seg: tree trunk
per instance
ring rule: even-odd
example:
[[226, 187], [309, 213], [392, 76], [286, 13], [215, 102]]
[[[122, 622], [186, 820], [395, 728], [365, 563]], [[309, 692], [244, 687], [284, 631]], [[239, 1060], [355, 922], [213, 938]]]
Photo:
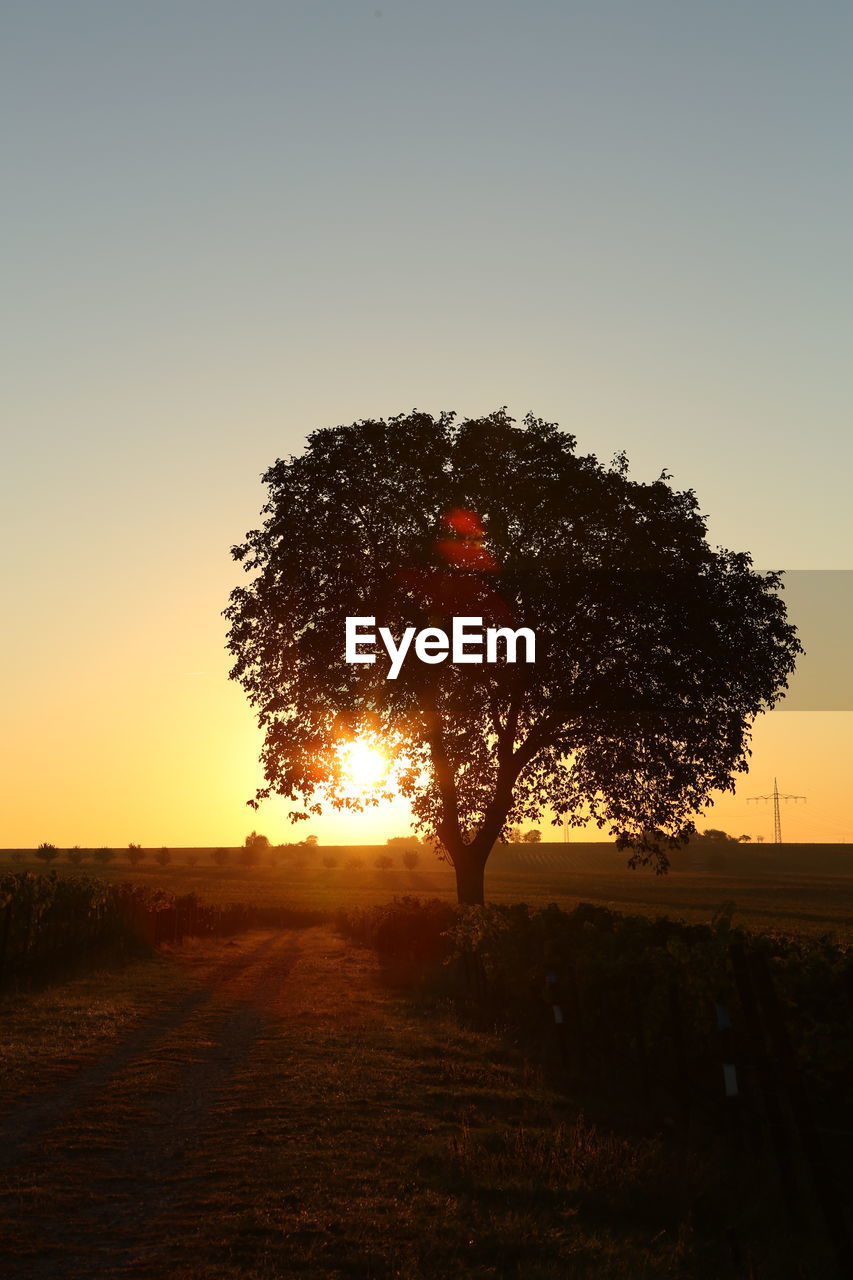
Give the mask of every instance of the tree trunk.
[[457, 897], [460, 905], [484, 905], [484, 872], [486, 859], [469, 846], [464, 846], [451, 852], [452, 859], [456, 875]]

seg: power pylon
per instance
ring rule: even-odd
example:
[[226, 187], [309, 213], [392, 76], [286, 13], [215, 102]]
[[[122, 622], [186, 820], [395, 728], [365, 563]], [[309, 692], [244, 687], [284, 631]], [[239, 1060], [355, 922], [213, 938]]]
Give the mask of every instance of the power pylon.
[[774, 776], [774, 789], [772, 793], [765, 795], [748, 797], [746, 802], [757, 801], [773, 801], [774, 815], [774, 843], [778, 844], [782, 843], [780, 800], [798, 802], [802, 799], [805, 803], [807, 799], [805, 796], [779, 793], [777, 780]]

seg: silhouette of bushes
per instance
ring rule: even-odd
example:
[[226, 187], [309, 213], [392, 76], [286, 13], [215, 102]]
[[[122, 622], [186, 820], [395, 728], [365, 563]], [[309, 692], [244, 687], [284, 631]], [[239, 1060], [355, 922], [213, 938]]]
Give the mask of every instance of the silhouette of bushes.
[[176, 896], [163, 890], [122, 882], [111, 884], [85, 876], [63, 877], [52, 871], [44, 875], [25, 872], [0, 875], [0, 986], [18, 985], [63, 976], [82, 965], [127, 960], [164, 943], [178, 943], [188, 936], [225, 936], [252, 928], [302, 927], [325, 922], [329, 914], [320, 911], [274, 907], [249, 907], [239, 903], [217, 908], [203, 904], [194, 894]]

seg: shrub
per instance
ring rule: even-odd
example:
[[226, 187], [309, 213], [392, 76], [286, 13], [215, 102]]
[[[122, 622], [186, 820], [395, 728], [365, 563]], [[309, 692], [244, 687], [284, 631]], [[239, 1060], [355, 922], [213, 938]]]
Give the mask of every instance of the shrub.
[[124, 855], [134, 868], [147, 856], [139, 844], [130, 843]]
[[105, 865], [114, 860], [116, 854], [111, 848], [103, 847], [95, 851], [93, 855], [94, 860], [103, 865]]
[[410, 871], [415, 869], [419, 862], [419, 854], [413, 850], [408, 850], [403, 853], [402, 858], [403, 865]]
[[75, 846], [66, 852], [66, 858], [72, 865], [79, 866], [83, 861], [85, 854], [83, 850], [78, 846]]
[[377, 869], [386, 870], [393, 866], [393, 859], [387, 855], [383, 854], [376, 857], [374, 864]]
[[171, 862], [171, 853], [169, 849], [163, 846], [155, 855], [155, 861], [163, 868]]
[[337, 919], [338, 929], [358, 942], [375, 949], [383, 966], [401, 976], [410, 977], [440, 963], [449, 953], [450, 945], [447, 933], [456, 919], [457, 909], [449, 903], [438, 899], [425, 900], [405, 895], [388, 904], [340, 913]]
[[35, 855], [37, 858], [48, 864], [55, 860], [59, 856], [59, 852], [53, 844], [47, 843], [43, 843], [38, 846]]

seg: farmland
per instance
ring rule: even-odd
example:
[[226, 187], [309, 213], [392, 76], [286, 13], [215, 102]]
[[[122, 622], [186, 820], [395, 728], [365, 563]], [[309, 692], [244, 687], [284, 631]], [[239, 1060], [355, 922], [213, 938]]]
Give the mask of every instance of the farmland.
[[[845, 1232], [830, 1217], [849, 1190], [844, 1157], [850, 1118], [849, 956], [824, 942], [752, 939], [745, 948], [727, 926], [698, 930], [636, 917], [706, 921], [734, 899], [740, 921], [764, 932], [849, 935], [852, 870], [844, 847], [687, 849], [666, 878], [625, 869], [625, 855], [604, 844], [499, 847], [493, 855], [487, 893], [507, 906], [458, 918], [449, 964], [430, 969], [453, 915], [453, 874], [423, 849], [413, 867], [389, 846], [272, 850], [245, 867], [236, 851], [148, 850], [142, 860], [53, 857], [46, 881], [16, 873], [47, 870], [31, 851], [1, 857], [12, 981], [2, 995], [0, 1248], [9, 1280], [179, 1277], [183, 1280], [271, 1280], [285, 1273], [338, 1280], [459, 1280], [472, 1274], [517, 1280], [739, 1279], [749, 1273], [781, 1277], [794, 1256], [803, 1280], [845, 1275]], [[160, 946], [130, 946], [120, 926], [165, 916], [167, 897], [190, 894], [238, 915], [238, 902], [262, 908], [230, 936], [156, 933]], [[764, 1042], [788, 1035], [814, 1115], [801, 1118], [797, 1091]], [[721, 1066], [733, 1053], [745, 1103], [733, 1111], [721, 1084]], [[78, 966], [74, 940], [105, 926], [102, 949]], [[734, 1017], [735, 1042], [720, 1040], [713, 1008], [721, 1000]], [[41, 938], [47, 982], [28, 983], [26, 962]], [[780, 1235], [777, 1225], [790, 1188], [803, 1208]], [[818, 1169], [804, 1157], [803, 1136], [819, 1134], [824, 1158]], [[781, 996], [787, 1030], [776, 1024], [762, 974]], [[526, 910], [558, 900], [569, 911], [580, 898], [595, 904], [572, 912]], [[205, 914], [188, 898], [181, 918], [204, 928]], [[53, 916], [17, 909], [32, 893]], [[780, 1153], [778, 1098], [786, 1105]], [[273, 910], [282, 923], [252, 925]], [[344, 909], [335, 929], [326, 915]]]
[[[659, 877], [646, 867], [633, 872], [626, 867], [626, 856], [604, 842], [498, 846], [493, 853], [486, 871], [486, 900], [505, 903], [526, 902], [533, 906], [554, 902], [568, 908], [584, 900], [636, 915], [664, 915], [694, 923], [707, 922], [723, 904], [734, 902], [734, 922], [752, 930], [835, 935], [839, 941], [853, 942], [853, 847], [845, 845], [721, 846], [694, 845], [674, 855], [670, 873]], [[212, 861], [214, 849], [173, 849], [167, 866], [158, 866], [153, 848], [134, 869], [118, 849], [113, 861], [101, 866], [89, 855], [75, 868], [62, 853], [50, 866], [63, 875], [88, 874], [112, 881], [129, 879], [177, 894], [194, 893], [210, 904], [272, 905], [331, 911], [346, 907], [375, 905], [402, 894], [455, 899], [453, 871], [425, 849], [413, 870], [403, 867], [400, 853], [386, 846], [342, 846], [313, 849], [273, 849], [253, 868], [238, 864], [238, 850], [227, 850], [227, 863], [219, 867]], [[0, 852], [0, 870], [45, 870], [32, 850]], [[380, 870], [373, 864], [382, 854], [392, 858], [392, 866]]]

